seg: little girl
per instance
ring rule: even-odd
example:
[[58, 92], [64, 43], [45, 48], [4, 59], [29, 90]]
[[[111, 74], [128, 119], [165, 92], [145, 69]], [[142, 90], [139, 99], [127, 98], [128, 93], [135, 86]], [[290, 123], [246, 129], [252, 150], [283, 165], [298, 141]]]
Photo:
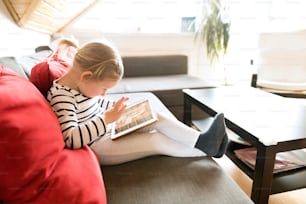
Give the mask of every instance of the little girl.
[[177, 157], [196, 157], [201, 156], [222, 157], [227, 147], [228, 139], [225, 129], [224, 117], [222, 113], [216, 115], [211, 125], [207, 131], [202, 133], [190, 127], [175, 119], [166, 117], [161, 113], [157, 113], [158, 117], [157, 122], [121, 138], [116, 140], [110, 139], [110, 124], [117, 120], [126, 108], [127, 97], [123, 97], [115, 102], [109, 101], [103, 97], [109, 89], [115, 86], [121, 79], [123, 75], [123, 66], [121, 57], [116, 48], [106, 42], [90, 42], [79, 48], [75, 55], [72, 66], [64, 76], [54, 81], [53, 85], [48, 94], [48, 100], [58, 118], [62, 131], [66, 147], [73, 149], [82, 148], [85, 144], [92, 148], [97, 154], [101, 164], [106, 165], [117, 164], [153, 155], [165, 155]]

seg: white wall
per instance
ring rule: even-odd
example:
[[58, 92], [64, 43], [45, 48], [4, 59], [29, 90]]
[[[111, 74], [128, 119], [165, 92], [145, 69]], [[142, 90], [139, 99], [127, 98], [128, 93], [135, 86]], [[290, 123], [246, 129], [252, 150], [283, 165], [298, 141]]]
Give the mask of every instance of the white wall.
[[[280, 64], [288, 69], [297, 64], [301, 65], [302, 69], [306, 69], [306, 32], [299, 31], [295, 31], [283, 33], [278, 32], [270, 33], [253, 33], [241, 31], [232, 31], [228, 52], [224, 60], [229, 84], [250, 85], [251, 80], [251, 76], [255, 69], [259, 69], [263, 67], [279, 68], [280, 72], [285, 70], [280, 68]], [[206, 56], [205, 47], [200, 47], [194, 43], [195, 35], [191, 33], [169, 34], [147, 34], [143, 33], [125, 34], [113, 34], [99, 33], [99, 31], [89, 31], [91, 30], [75, 31], [68, 27], [63, 33], [67, 35], [73, 35], [80, 40], [80, 44], [92, 40], [104, 38], [111, 41], [119, 50], [122, 55], [182, 54], [189, 55], [189, 73], [196, 76], [219, 83], [223, 83], [223, 66], [219, 65], [211, 66]], [[249, 66], [252, 58], [254, 62], [254, 67]]]
[[197, 47], [194, 41], [194, 33], [164, 34], [151, 34], [143, 33], [121, 34], [110, 34], [102, 33], [98, 31], [85, 30], [79, 31], [81, 30], [76, 31], [68, 28], [62, 33], [65, 35], [73, 35], [79, 40], [80, 44], [95, 40], [105, 39], [111, 42], [118, 48], [122, 56], [145, 55], [152, 55], [183, 54], [189, 56], [189, 74], [200, 76], [206, 78], [211, 78], [214, 71], [210, 66], [208, 62], [206, 62], [207, 58], [205, 53], [200, 55]]
[[21, 28], [16, 25], [3, 2], [4, 1], [0, 1], [0, 23], [1, 27], [0, 36], [0, 56], [18, 56], [33, 53], [35, 48], [40, 45], [49, 45], [50, 36], [48, 35], [39, 33]]
[[[306, 37], [304, 33], [296, 35], [296, 31], [306, 28], [306, 21], [305, 14], [306, 4], [303, 0], [291, 1], [278, 0], [264, 1], [246, 0], [230, 1], [225, 0], [230, 6], [232, 24], [231, 29], [231, 36], [229, 44], [228, 53], [223, 61], [219, 64], [211, 66], [206, 56], [205, 47], [199, 48], [194, 41], [194, 34], [190, 33], [173, 34], [151, 34], [141, 33], [117, 34], [103, 33], [100, 28], [104, 25], [96, 25], [95, 28], [89, 30], [88, 26], [84, 29], [76, 29], [81, 25], [71, 24], [62, 32], [67, 35], [73, 35], [81, 41], [81, 43], [98, 38], [105, 38], [111, 41], [116, 45], [123, 55], [139, 55], [162, 54], [185, 54], [189, 56], [189, 70], [190, 74], [198, 76], [208, 80], [223, 83], [224, 67], [226, 68], [228, 81], [231, 84], [237, 84], [250, 85], [251, 77], [254, 67], [259, 68], [264, 66], [277, 66], [274, 61], [267, 62], [266, 58], [283, 58], [276, 51], [280, 52], [283, 47], [275, 47], [275, 45], [285, 45], [285, 49], [290, 50], [285, 52], [287, 57], [282, 60], [283, 63], [292, 63], [293, 57], [295, 53], [305, 51], [300, 47], [306, 47], [304, 38]], [[93, 16], [89, 16], [87, 20], [85, 17], [81, 21], [89, 21], [88, 25], [93, 20]], [[255, 65], [251, 69], [250, 62], [252, 58], [254, 61]], [[280, 31], [285, 34], [279, 35]], [[296, 45], [298, 41], [299, 46]]]
[[[229, 45], [228, 53], [224, 61], [227, 72], [229, 83], [236, 84], [250, 85], [251, 75], [253, 71], [250, 65], [250, 60], [254, 58], [255, 68], [268, 67], [278, 68], [280, 64], [285, 65], [283, 69], [291, 70], [294, 65], [299, 64], [302, 70], [306, 66], [304, 54], [306, 50], [306, 30], [302, 28], [305, 24], [306, 18], [298, 15], [298, 12], [293, 12], [291, 17], [281, 16], [287, 14], [281, 11], [291, 8], [300, 8], [299, 11], [303, 11], [306, 4], [303, 0], [291, 2], [288, 7], [270, 7], [281, 1], [269, 1], [240, 0], [231, 2], [231, 8], [232, 12], [240, 14], [232, 17], [231, 39]], [[79, 39], [81, 44], [87, 41], [101, 38], [105, 38], [113, 42], [118, 48], [122, 55], [139, 55], [162, 54], [185, 54], [189, 56], [189, 70], [190, 74], [209, 80], [222, 83], [223, 81], [223, 66], [218, 65], [214, 66], [210, 65], [206, 56], [205, 48], [200, 49], [195, 45], [194, 38], [194, 34], [190, 33], [172, 34], [148, 34], [144, 33], [124, 34], [117, 34], [103, 33], [95, 28], [90, 30], [86, 29], [78, 30], [77, 31], [72, 24], [63, 31], [63, 35], [72, 35]], [[17, 55], [32, 52], [36, 46], [49, 43], [49, 36], [31, 31], [22, 29], [16, 26], [2, 2], [0, 0], [0, 24], [2, 28], [0, 32], [0, 56], [9, 55]], [[298, 24], [291, 23], [289, 22], [297, 22]]]
[[274, 82], [291, 83], [306, 83], [306, 30], [302, 30], [300, 31], [285, 32], [271, 33], [263, 33], [260, 37], [258, 42], [258, 46], [260, 47], [255, 65], [258, 67], [258, 73], [262, 80], [266, 80]]
[[[195, 37], [194, 33], [181, 33], [153, 34], [141, 33], [119, 34], [102, 33], [97, 30], [75, 30], [68, 26], [63, 32], [64, 35], [72, 35], [79, 39], [80, 44], [97, 39], [102, 39], [104, 38], [110, 41], [118, 48], [122, 55], [145, 55], [178, 54], [186, 54], [189, 58], [189, 74], [200, 77], [204, 79], [213, 81], [217, 83], [223, 83], [223, 66], [219, 65], [210, 66], [206, 53], [205, 47], [197, 45], [195, 41]], [[251, 70], [249, 67], [249, 62], [251, 58], [250, 53], [254, 50], [249, 48], [250, 44], [242, 44], [238, 46], [235, 46], [235, 41], [241, 42], [241, 36], [233, 35], [230, 44], [229, 52], [225, 59], [225, 68], [229, 71], [228, 76], [230, 83], [241, 84], [250, 84], [251, 76]]]

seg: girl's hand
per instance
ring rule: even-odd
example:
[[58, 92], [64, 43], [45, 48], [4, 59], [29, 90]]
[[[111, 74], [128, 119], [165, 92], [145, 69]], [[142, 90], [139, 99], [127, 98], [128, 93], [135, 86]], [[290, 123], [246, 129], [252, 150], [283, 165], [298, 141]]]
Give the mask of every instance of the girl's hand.
[[106, 123], [107, 124], [111, 123], [119, 119], [122, 114], [126, 108], [127, 107], [126, 102], [129, 98], [127, 97], [122, 97], [114, 104], [112, 108], [104, 113], [104, 120]]

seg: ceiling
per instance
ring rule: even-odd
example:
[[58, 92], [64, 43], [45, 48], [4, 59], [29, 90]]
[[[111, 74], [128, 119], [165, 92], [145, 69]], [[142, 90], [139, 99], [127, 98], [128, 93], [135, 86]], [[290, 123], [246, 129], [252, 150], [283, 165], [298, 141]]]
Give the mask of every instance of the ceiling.
[[12, 17], [18, 26], [25, 28], [52, 35], [53, 34], [59, 32], [79, 16], [96, 3], [96, 0], [3, 0], [3, 1], [9, 12]]

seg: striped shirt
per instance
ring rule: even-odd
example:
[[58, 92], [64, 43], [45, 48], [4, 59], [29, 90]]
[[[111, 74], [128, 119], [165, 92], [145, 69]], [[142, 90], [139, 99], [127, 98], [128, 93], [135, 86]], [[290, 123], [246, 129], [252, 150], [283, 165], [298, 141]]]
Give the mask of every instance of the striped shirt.
[[67, 148], [76, 149], [81, 148], [85, 145], [90, 145], [101, 137], [106, 134], [107, 130], [106, 124], [103, 119], [103, 113], [107, 110], [112, 107], [113, 103], [110, 101], [101, 97], [88, 98], [77, 91], [61, 85], [57, 83], [56, 79], [48, 93], [48, 100], [53, 110], [56, 114], [58, 118], [62, 131], [65, 143]]

